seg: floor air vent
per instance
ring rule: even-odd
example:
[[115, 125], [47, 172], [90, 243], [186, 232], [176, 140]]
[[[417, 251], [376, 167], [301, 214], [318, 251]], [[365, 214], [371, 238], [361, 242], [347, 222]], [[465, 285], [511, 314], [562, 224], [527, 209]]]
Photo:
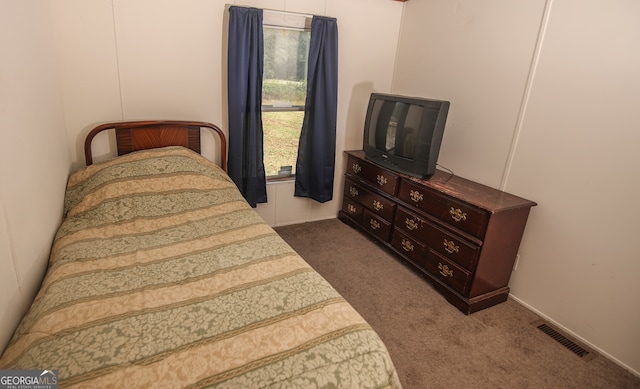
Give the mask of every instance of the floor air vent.
[[587, 361], [593, 359], [597, 354], [588, 349], [574, 341], [570, 339], [566, 336], [559, 332], [543, 321], [537, 321], [533, 323], [533, 324], [544, 333], [584, 360]]

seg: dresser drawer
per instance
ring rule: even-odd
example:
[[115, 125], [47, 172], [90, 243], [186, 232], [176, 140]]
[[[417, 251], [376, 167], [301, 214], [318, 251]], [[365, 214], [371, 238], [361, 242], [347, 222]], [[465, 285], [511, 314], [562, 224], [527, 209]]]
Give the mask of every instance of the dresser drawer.
[[349, 217], [358, 223], [362, 222], [364, 207], [360, 204], [346, 196], [343, 197], [342, 211], [349, 215]]
[[425, 219], [413, 213], [402, 207], [398, 207], [394, 223], [396, 228], [420, 241], [436, 251], [470, 271], [473, 271], [480, 251], [480, 247], [461, 238], [457, 235], [443, 229], [431, 223]]
[[388, 221], [392, 220], [395, 212], [396, 204], [388, 199], [347, 178], [345, 181], [344, 195], [359, 203], [370, 210]]
[[391, 233], [391, 223], [383, 219], [377, 215], [366, 209], [364, 211], [362, 224], [363, 228], [379, 238], [385, 242], [389, 242], [390, 237]]
[[421, 261], [423, 257], [427, 255], [428, 249], [424, 244], [407, 235], [403, 233], [397, 229], [394, 229], [392, 233], [392, 241], [391, 243], [394, 248], [405, 256], [412, 260], [417, 262]]
[[425, 241], [427, 234], [427, 225], [430, 223], [424, 218], [408, 211], [404, 208], [399, 206], [394, 221], [394, 226], [406, 234], [418, 240]]
[[423, 268], [460, 293], [464, 295], [467, 291], [467, 287], [471, 278], [471, 273], [440, 255], [433, 250], [429, 250], [427, 255], [422, 257], [418, 262]]
[[347, 174], [356, 176], [390, 195], [395, 196], [398, 188], [399, 177], [389, 171], [361, 159], [350, 156], [349, 155], [347, 163]]
[[490, 216], [488, 212], [443, 194], [405, 180], [402, 180], [399, 187], [398, 198], [415, 208], [427, 213], [462, 231], [466, 232], [482, 240], [485, 232], [489, 217]]

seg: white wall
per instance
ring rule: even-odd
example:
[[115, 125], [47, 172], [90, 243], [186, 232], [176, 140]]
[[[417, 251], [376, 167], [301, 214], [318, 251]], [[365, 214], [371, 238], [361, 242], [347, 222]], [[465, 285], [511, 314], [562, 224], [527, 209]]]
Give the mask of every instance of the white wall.
[[440, 164], [460, 175], [496, 187], [500, 185], [529, 70], [544, 4], [544, 0], [526, 1], [494, 0], [490, 1], [463, 1], [428, 0], [406, 2], [393, 87], [395, 93], [449, 100], [451, 104], [439, 160]]
[[61, 102], [56, 71], [55, 49], [51, 36], [52, 32], [50, 14], [47, 2], [35, 1], [4, 1], [0, 1], [0, 50], [2, 57], [0, 64], [0, 131], [2, 138], [0, 145], [0, 350], [3, 350], [15, 328], [33, 299], [44, 273], [53, 237], [60, 222], [64, 191], [69, 170], [69, 161]]
[[640, 190], [640, 154], [635, 150], [640, 141], [636, 106], [640, 98], [640, 50], [640, 3], [633, 1], [560, 0], [514, 1], [431, 0], [406, 2], [393, 88], [393, 92], [449, 99], [452, 104], [439, 161], [460, 175], [525, 197], [540, 203], [532, 211], [520, 251], [521, 258], [511, 280], [512, 296], [636, 373], [640, 375], [640, 305], [636, 300], [640, 293], [640, 263], [635, 242], [640, 211], [634, 204]]
[[[338, 18], [339, 38], [339, 102], [337, 132], [336, 175], [333, 201], [321, 204], [311, 200], [293, 197], [293, 181], [268, 184], [268, 203], [259, 206], [257, 210], [270, 225], [281, 225], [335, 217], [339, 208], [342, 187], [343, 151], [347, 148], [360, 148], [361, 140], [348, 137], [352, 127], [362, 128], [367, 95], [373, 90], [390, 91], [402, 9], [402, 3], [387, 1], [373, 2], [366, 0], [307, 0], [303, 1], [265, 0], [230, 1], [222, 0], [136, 0], [55, 0], [51, 5], [60, 60], [60, 74], [69, 141], [74, 167], [83, 166], [83, 137], [97, 123], [116, 120], [160, 119], [186, 119], [213, 122], [227, 132], [225, 75], [226, 71], [224, 15], [226, 3], [311, 14], [327, 15]], [[94, 150], [98, 160], [112, 154], [113, 148], [105, 135]], [[375, 45], [362, 45], [364, 38], [374, 41]]]

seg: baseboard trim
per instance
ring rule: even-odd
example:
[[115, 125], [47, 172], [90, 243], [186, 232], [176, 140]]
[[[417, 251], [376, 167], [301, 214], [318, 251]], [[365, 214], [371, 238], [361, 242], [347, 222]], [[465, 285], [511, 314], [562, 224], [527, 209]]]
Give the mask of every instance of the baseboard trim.
[[568, 334], [574, 337], [578, 340], [599, 353], [599, 354], [612, 361], [629, 372], [640, 378], [640, 373], [597, 346], [582, 337], [573, 331], [564, 326], [524, 301], [510, 293], [509, 297], [529, 310], [533, 312], [542, 318]]

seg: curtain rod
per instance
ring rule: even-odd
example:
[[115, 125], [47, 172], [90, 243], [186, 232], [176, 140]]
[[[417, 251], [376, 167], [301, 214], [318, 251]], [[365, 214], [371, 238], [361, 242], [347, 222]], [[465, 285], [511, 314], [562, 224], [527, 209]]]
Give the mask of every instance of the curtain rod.
[[263, 8], [263, 12], [264, 11], [272, 13], [288, 15], [300, 16], [310, 18], [312, 18], [314, 15], [299, 13], [298, 12], [286, 11], [276, 10]]
[[234, 6], [248, 8], [258, 8], [264, 10], [262, 11], [287, 15], [301, 16], [304, 17], [311, 18], [315, 15], [310, 14], [298, 13], [300, 12], [286, 11], [278, 10], [263, 8], [247, 6], [231, 4], [227, 4], [227, 8], [231, 6]]

